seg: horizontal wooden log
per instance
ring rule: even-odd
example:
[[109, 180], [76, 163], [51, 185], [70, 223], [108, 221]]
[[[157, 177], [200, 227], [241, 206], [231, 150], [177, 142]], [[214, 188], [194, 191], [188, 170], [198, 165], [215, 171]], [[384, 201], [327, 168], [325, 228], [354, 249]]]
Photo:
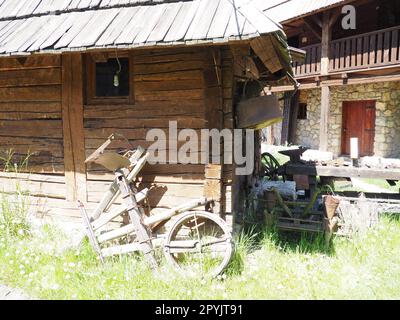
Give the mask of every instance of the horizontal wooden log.
[[36, 55], [34, 56], [23, 57], [19, 58], [15, 57], [4, 58], [0, 59], [0, 71], [12, 70], [25, 69], [31, 69], [47, 67], [49, 68], [60, 67], [61, 65], [61, 55]]
[[[30, 137], [0, 136], [0, 152], [5, 152], [11, 150], [18, 154], [32, 154], [31, 160], [35, 162], [35, 157], [40, 155], [47, 156], [53, 159], [56, 158], [61, 158], [62, 163], [63, 151], [62, 139], [40, 138]], [[1, 131], [1, 125], [0, 128]]]
[[0, 136], [31, 137], [40, 138], [38, 137], [47, 138], [62, 138], [62, 120], [22, 120], [18, 121], [8, 120], [0, 120]]
[[137, 75], [156, 74], [163, 73], [177, 72], [176, 71], [198, 70], [202, 69], [203, 65], [203, 61], [200, 59], [196, 60], [189, 60], [183, 61], [167, 62], [159, 63], [143, 64], [139, 64], [135, 63], [134, 68], [136, 76]]
[[180, 51], [181, 52], [176, 52], [161, 52], [155, 54], [153, 53], [146, 53], [141, 55], [135, 54], [134, 60], [135, 64], [152, 64], [177, 62], [195, 60], [201, 60], [201, 54], [197, 51], [184, 52]]
[[116, 120], [114, 119], [107, 119], [85, 120], [84, 125], [85, 128], [114, 128], [118, 130], [121, 129], [139, 128], [143, 127], [148, 128], [167, 128], [170, 121], [177, 121], [178, 128], [183, 128], [200, 129], [205, 128], [206, 120], [198, 115], [194, 115], [191, 117], [187, 116], [187, 117], [178, 116], [172, 117], [165, 117], [163, 116], [158, 118], [136, 119], [128, 118]]
[[[159, 91], [153, 92], [155, 91], [136, 91], [135, 93], [136, 101], [140, 101], [139, 102], [147, 100], [148, 101], [155, 101], [174, 100], [183, 98], [187, 98], [201, 100], [204, 94], [203, 89], [190, 89], [188, 90], [179, 90]], [[0, 99], [1, 97], [1, 89], [0, 92]]]
[[142, 250], [140, 244], [136, 243], [132, 243], [130, 244], [129, 244], [118, 246], [113, 247], [105, 248], [101, 250], [101, 253], [103, 257], [109, 257], [109, 256], [125, 254], [138, 251]]
[[30, 101], [61, 101], [61, 85], [43, 85], [41, 86], [20, 87], [4, 88], [0, 88], [0, 102]]
[[109, 241], [117, 239], [130, 234], [134, 232], [135, 231], [135, 227], [131, 224], [129, 224], [118, 229], [107, 232], [98, 236], [97, 238], [99, 243], [103, 243]]
[[[184, 184], [197, 184], [202, 185], [204, 182], [204, 174], [193, 174], [189, 172], [188, 173], [184, 173], [177, 176], [167, 174], [161, 175], [148, 175], [142, 174], [135, 180], [139, 184], [146, 184], [150, 183], [159, 184], [169, 183]], [[113, 175], [107, 172], [103, 172], [103, 173], [95, 171], [89, 171], [87, 174], [87, 179], [94, 181], [104, 181], [111, 182], [113, 179]]]
[[87, 105], [84, 109], [84, 116], [85, 120], [96, 119], [120, 119], [133, 118], [138, 119], [159, 118], [162, 116], [168, 117], [183, 116], [189, 116], [193, 114], [195, 116], [202, 114], [204, 110], [204, 102], [200, 100], [183, 99], [179, 101], [149, 101], [137, 102], [135, 106], [129, 105]]
[[195, 79], [201, 80], [202, 78], [202, 70], [198, 69], [193, 69], [195, 70], [189, 69], [191, 70], [187, 70], [173, 71], [164, 73], [140, 74], [135, 74], [135, 81], [168, 81], [191, 80]]
[[169, 81], [135, 81], [135, 89], [139, 92], [143, 92], [150, 91], [148, 92], [161, 91], [177, 90], [179, 89], [183, 90], [196, 89], [202, 89], [204, 86], [200, 78], [198, 79], [189, 79]]
[[64, 183], [45, 182], [39, 181], [35, 181], [19, 179], [7, 178], [0, 177], [0, 192], [12, 194], [11, 193], [21, 192], [33, 196], [38, 196], [54, 198], [65, 199], [66, 188]]
[[47, 182], [48, 183], [61, 183], [61, 184], [65, 183], [65, 177], [62, 175], [46, 175], [30, 173], [10, 172], [4, 172], [0, 171], [0, 178], [14, 179], [18, 179], [20, 181], [24, 180], [25, 181]]
[[61, 68], [48, 68], [46, 69], [29, 69], [2, 71], [0, 71], [0, 88], [9, 87], [37, 86], [40, 85], [61, 85]]
[[191, 202], [184, 203], [171, 209], [159, 214], [145, 218], [144, 220], [144, 224], [148, 226], [152, 226], [153, 225], [169, 219], [176, 215], [193, 209], [198, 207], [203, 206], [207, 203], [207, 199], [203, 197], [198, 199], [190, 201]]
[[26, 102], [10, 101], [8, 102], [0, 102], [0, 112], [8, 112], [37, 113], [41, 114], [52, 113], [61, 113], [61, 101], [49, 102], [38, 102], [34, 101]]
[[[148, 128], [142, 126], [141, 128], [134, 128], [128, 129], [124, 128], [118, 129], [120, 128], [85, 128], [85, 139], [96, 139], [103, 138], [103, 142], [109, 136], [113, 133], [117, 132], [117, 133], [121, 134], [130, 140], [144, 140], [149, 130], [154, 129], [154, 127], [146, 127]], [[191, 137], [201, 137], [201, 129], [195, 129], [196, 134], [191, 135]], [[169, 127], [160, 128], [157, 129], [166, 129], [165, 132], [167, 138], [169, 138], [168, 131]]]

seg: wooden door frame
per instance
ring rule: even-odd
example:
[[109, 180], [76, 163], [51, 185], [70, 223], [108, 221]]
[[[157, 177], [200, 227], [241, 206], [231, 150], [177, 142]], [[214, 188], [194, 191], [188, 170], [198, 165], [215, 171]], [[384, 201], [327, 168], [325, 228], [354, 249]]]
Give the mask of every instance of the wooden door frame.
[[[349, 155], [344, 151], [346, 142], [345, 140], [346, 138], [345, 131], [344, 133], [345, 128], [347, 112], [345, 112], [345, 106], [346, 104], [357, 103], [364, 103], [364, 104], [368, 103], [372, 103], [374, 106], [375, 112], [376, 110], [376, 102], [378, 101], [369, 99], [367, 100], [352, 100], [342, 101], [342, 116], [341, 137], [341, 142], [340, 151], [341, 155]], [[365, 120], [362, 124], [363, 128], [363, 132], [366, 130], [365, 125]], [[372, 155], [374, 152], [374, 141], [372, 141]], [[376, 126], [376, 115], [374, 118], [374, 129]], [[361, 157], [361, 154], [363, 150], [359, 150]], [[374, 131], [375, 133], [375, 128]]]

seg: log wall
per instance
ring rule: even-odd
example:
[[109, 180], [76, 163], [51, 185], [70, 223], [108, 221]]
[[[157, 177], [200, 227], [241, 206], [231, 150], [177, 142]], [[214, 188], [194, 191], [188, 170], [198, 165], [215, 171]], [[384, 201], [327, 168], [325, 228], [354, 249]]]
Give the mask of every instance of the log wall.
[[[0, 154], [2, 158], [6, 157], [9, 150], [14, 154], [10, 164], [20, 164], [29, 156], [27, 166], [17, 168], [21, 172], [31, 173], [18, 175], [1, 172], [0, 176], [0, 191], [12, 193], [17, 187], [16, 179], [18, 176], [20, 182], [18, 187], [28, 190], [33, 197], [47, 197], [61, 200], [65, 199], [66, 190], [64, 172], [63, 134], [61, 104], [61, 58], [58, 54], [49, 56], [36, 56], [17, 58], [0, 58]], [[3, 158], [1, 162], [3, 172], [5, 163]]]
[[[120, 133], [127, 137], [134, 146], [148, 147], [153, 143], [145, 141], [147, 130], [154, 128], [164, 129], [169, 140], [168, 129], [169, 121], [178, 120], [178, 130], [192, 128], [200, 135], [201, 129], [212, 128], [221, 128], [224, 124], [224, 97], [227, 96], [226, 108], [227, 112], [227, 122], [229, 122], [232, 75], [227, 71], [230, 67], [229, 49], [215, 51], [219, 60], [217, 67], [220, 76], [224, 75], [225, 85], [215, 80], [216, 67], [211, 50], [198, 48], [186, 49], [143, 51], [135, 51], [131, 59], [134, 74], [133, 81], [135, 103], [131, 105], [88, 105], [84, 105], [84, 124], [86, 155], [90, 154], [113, 132]], [[217, 207], [221, 214], [225, 208], [225, 204], [220, 205], [224, 200], [224, 183], [230, 183], [222, 179], [222, 167], [211, 171], [202, 164], [183, 165], [178, 163], [172, 164], [146, 165], [138, 180], [139, 189], [152, 186], [156, 188], [149, 192], [150, 208], [168, 208], [205, 195], [219, 200]], [[112, 179], [113, 175], [96, 166], [90, 165], [87, 171], [88, 202], [98, 202]], [[115, 144], [117, 148], [127, 146], [122, 142]], [[185, 142], [173, 140], [179, 147]], [[167, 143], [167, 151], [174, 147]], [[219, 190], [214, 194], [215, 187]]]
[[[0, 59], [0, 144], [1, 152], [13, 148], [17, 157], [24, 158], [29, 150], [32, 154], [26, 174], [0, 174], [0, 182], [4, 187], [4, 191], [12, 192], [17, 178], [22, 181], [23, 187], [30, 191], [32, 204], [39, 208], [39, 214], [75, 218], [80, 218], [74, 201], [78, 198], [86, 202], [89, 210], [95, 206], [113, 179], [113, 174], [95, 165], [83, 165], [84, 157], [90, 155], [112, 133], [120, 133], [127, 137], [134, 146], [150, 147], [151, 142], [145, 141], [147, 131], [154, 128], [164, 129], [167, 134], [169, 121], [177, 120], [179, 129], [193, 129], [200, 135], [201, 128], [233, 128], [232, 99], [232, 58], [230, 49], [226, 47], [213, 49], [201, 48], [188, 48], [161, 50], [140, 50], [132, 52], [134, 104], [89, 104], [85, 99], [85, 56], [77, 53], [72, 54]], [[208, 166], [201, 164], [178, 164], [146, 165], [137, 181], [139, 189], [153, 187], [149, 194], [150, 208], [169, 208], [205, 195], [216, 200], [215, 213], [231, 213], [231, 203], [232, 165]], [[178, 148], [185, 142], [176, 140]], [[126, 147], [122, 142], [116, 148]], [[82, 134], [77, 134], [82, 126]], [[173, 147], [167, 144], [167, 150]], [[227, 220], [232, 221], [228, 214]]]

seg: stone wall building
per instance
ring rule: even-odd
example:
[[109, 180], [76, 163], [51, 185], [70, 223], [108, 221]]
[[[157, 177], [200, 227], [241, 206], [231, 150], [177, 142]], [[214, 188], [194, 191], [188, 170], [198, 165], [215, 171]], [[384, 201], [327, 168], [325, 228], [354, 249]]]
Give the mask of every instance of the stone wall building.
[[[331, 91], [329, 119], [328, 126], [328, 150], [332, 152], [336, 156], [341, 155], [342, 124], [343, 118], [342, 108], [345, 101], [351, 101], [374, 100], [376, 108], [375, 133], [374, 142], [374, 156], [395, 158], [400, 157], [400, 81], [388, 82], [354, 85], [332, 87]], [[321, 109], [321, 100], [320, 89], [300, 90], [300, 102], [307, 105], [307, 119], [298, 119], [296, 134], [294, 144], [302, 145], [314, 149], [319, 149], [319, 144]]]
[[[284, 122], [269, 129], [269, 142], [276, 144], [302, 145], [313, 149], [332, 152], [335, 157], [351, 155], [351, 138], [358, 138], [360, 156], [372, 156], [390, 158], [400, 158], [400, 2], [391, 0], [360, 0], [300, 1], [288, 0], [272, 6], [265, 4], [264, 12], [276, 17], [284, 27], [290, 45], [303, 51], [304, 59], [293, 59], [294, 75], [300, 86], [298, 91], [294, 87], [282, 86], [271, 90], [284, 98], [281, 104], [284, 116]], [[351, 20], [353, 27], [345, 25]]]

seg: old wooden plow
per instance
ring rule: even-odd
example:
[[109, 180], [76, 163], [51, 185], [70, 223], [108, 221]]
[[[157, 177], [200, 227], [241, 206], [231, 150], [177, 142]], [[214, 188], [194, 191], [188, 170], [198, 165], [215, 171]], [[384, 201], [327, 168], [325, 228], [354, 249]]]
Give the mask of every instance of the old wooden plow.
[[[180, 270], [198, 274], [217, 276], [226, 268], [233, 254], [233, 243], [230, 229], [225, 222], [218, 216], [206, 211], [193, 210], [201, 206], [205, 206], [209, 201], [203, 198], [179, 205], [156, 215], [146, 216], [143, 203], [151, 190], [147, 189], [139, 191], [135, 188], [134, 181], [147, 162], [150, 154], [140, 147], [136, 149], [131, 147], [120, 153], [105, 151], [115, 139], [122, 138], [114, 134], [90, 156], [86, 159], [86, 163], [96, 163], [113, 172], [115, 177], [95, 210], [89, 216], [83, 204], [79, 202], [79, 206], [90, 242], [102, 262], [106, 257], [137, 252], [142, 253], [152, 269], [156, 269], [159, 265], [155, 253], [156, 247], [161, 247], [168, 262]], [[173, 218], [175, 219], [167, 234], [161, 237], [154, 232], [159, 225]], [[112, 222], [126, 214], [128, 218], [126, 223], [121, 227], [109, 229], [108, 227]], [[122, 201], [122, 205], [115, 206], [118, 196]], [[114, 205], [115, 209], [109, 209]]]

